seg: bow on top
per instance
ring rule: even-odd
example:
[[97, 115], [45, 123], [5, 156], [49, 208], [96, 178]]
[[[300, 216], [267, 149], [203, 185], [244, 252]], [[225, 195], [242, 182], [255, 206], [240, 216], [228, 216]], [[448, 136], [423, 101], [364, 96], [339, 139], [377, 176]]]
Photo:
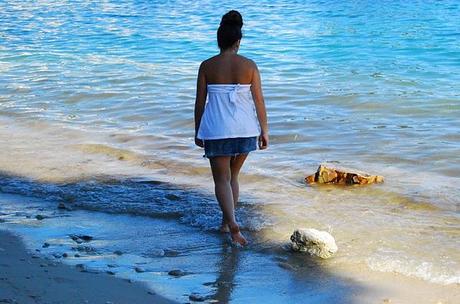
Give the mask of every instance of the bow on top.
[[208, 92], [211, 93], [227, 93], [229, 98], [229, 101], [231, 105], [232, 116], [234, 117], [237, 111], [238, 105], [237, 103], [238, 99], [238, 94], [245, 91], [249, 91], [250, 87], [250, 85], [246, 85], [237, 84], [233, 85], [208, 85]]

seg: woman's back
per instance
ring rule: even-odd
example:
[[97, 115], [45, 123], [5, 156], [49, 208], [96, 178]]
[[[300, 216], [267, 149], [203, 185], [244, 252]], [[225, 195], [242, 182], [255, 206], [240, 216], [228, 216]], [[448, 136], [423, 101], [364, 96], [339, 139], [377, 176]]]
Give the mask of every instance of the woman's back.
[[251, 84], [253, 79], [253, 75], [255, 68], [255, 64], [250, 60], [242, 56], [235, 54], [219, 54], [203, 62], [203, 67], [207, 85], [208, 84]]

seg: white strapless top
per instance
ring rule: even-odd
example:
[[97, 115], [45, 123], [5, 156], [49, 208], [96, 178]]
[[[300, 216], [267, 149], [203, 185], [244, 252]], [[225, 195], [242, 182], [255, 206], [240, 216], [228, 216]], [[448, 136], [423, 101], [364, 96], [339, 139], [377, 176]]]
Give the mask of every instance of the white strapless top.
[[251, 84], [207, 84], [207, 90], [208, 94], [207, 101], [198, 132], [197, 137], [204, 140], [230, 138], [260, 136], [260, 128], [257, 117], [254, 103], [250, 89]]

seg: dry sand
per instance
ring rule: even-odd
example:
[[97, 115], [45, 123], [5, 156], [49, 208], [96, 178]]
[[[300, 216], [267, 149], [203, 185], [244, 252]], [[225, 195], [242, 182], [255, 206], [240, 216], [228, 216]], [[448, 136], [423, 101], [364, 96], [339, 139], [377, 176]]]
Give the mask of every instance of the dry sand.
[[105, 304], [114, 303], [127, 303], [131, 304], [140, 303], [175, 303], [159, 296], [140, 283], [132, 283], [127, 280], [116, 278], [104, 273], [83, 272], [76, 268], [38, 257], [27, 251], [20, 238], [7, 231], [0, 230], [0, 303], [19, 303], [23, 304], [32, 303], [101, 303]]

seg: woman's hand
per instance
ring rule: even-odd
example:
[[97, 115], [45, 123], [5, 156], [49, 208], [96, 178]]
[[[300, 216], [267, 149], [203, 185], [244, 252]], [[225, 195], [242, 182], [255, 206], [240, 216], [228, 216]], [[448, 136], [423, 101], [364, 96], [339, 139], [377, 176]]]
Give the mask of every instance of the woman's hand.
[[195, 144], [200, 147], [203, 148], [204, 146], [203, 140], [199, 139], [196, 137], [195, 138]]
[[269, 144], [269, 138], [268, 133], [264, 132], [262, 132], [258, 139], [258, 143], [259, 147], [260, 150], [267, 149]]

